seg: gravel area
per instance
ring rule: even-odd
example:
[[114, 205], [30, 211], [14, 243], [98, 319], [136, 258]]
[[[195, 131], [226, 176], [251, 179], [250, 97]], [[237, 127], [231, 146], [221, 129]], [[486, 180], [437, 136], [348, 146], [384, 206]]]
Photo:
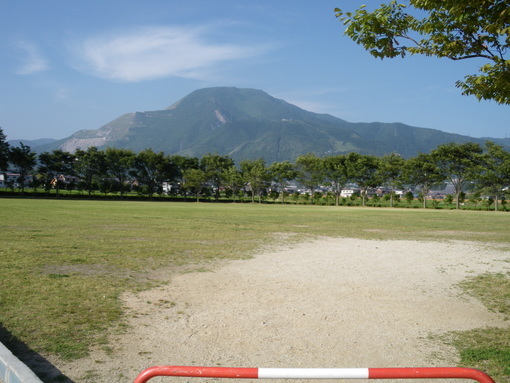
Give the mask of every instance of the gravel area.
[[[174, 275], [167, 285], [136, 294], [127, 294], [123, 297], [130, 329], [124, 334], [110, 336], [110, 349], [98, 348], [88, 358], [69, 363], [51, 360], [63, 373], [75, 382], [132, 382], [140, 371], [153, 365], [185, 365], [251, 367], [399, 367], [454, 366], [458, 360], [454, 350], [429, 336], [456, 330], [465, 330], [488, 326], [509, 326], [501, 315], [490, 312], [477, 300], [465, 294], [457, 287], [457, 283], [468, 277], [486, 272], [501, 272], [510, 270], [510, 252], [481, 244], [461, 241], [420, 242], [410, 241], [378, 241], [340, 238], [324, 238], [316, 241], [266, 249], [252, 259], [227, 262], [211, 271]], [[186, 378], [153, 378], [150, 382], [186, 382]]]

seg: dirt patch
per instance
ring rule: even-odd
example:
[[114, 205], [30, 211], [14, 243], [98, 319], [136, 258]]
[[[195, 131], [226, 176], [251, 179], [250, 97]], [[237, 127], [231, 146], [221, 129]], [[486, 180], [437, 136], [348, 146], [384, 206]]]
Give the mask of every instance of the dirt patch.
[[[466, 277], [487, 272], [501, 272], [510, 270], [509, 253], [468, 242], [375, 241], [354, 239], [326, 239], [266, 251], [248, 260], [232, 261], [211, 272], [176, 275], [168, 285], [139, 293], [124, 295], [129, 330], [123, 335], [111, 335], [109, 348], [95, 350], [89, 358], [69, 363], [53, 360], [54, 364], [76, 382], [132, 382], [140, 371], [153, 365], [187, 365], [261, 367], [403, 367], [455, 365], [457, 359], [453, 350], [429, 336], [455, 330], [464, 330], [488, 326], [508, 326], [501, 315], [489, 312], [480, 302], [462, 293], [455, 285]], [[150, 382], [186, 382], [181, 378], [154, 378]]]

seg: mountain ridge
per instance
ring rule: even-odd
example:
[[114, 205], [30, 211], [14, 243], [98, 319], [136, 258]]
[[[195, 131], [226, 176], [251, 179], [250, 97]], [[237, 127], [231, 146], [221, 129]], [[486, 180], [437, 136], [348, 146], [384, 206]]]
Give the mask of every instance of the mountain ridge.
[[[486, 139], [453, 134], [434, 129], [413, 127], [402, 123], [352, 123], [330, 115], [309, 112], [283, 100], [273, 97], [261, 90], [229, 87], [202, 88], [194, 91], [162, 110], [126, 113], [95, 130], [81, 130], [62, 140], [37, 147], [38, 152], [56, 149], [66, 150], [71, 152], [93, 146], [100, 148], [113, 147], [130, 149], [136, 152], [149, 148], [159, 152], [200, 157], [207, 152], [229, 155], [235, 160], [263, 158], [268, 162], [289, 160], [293, 161], [300, 155], [312, 152], [319, 156], [341, 154], [355, 151], [379, 156], [395, 152], [409, 158], [421, 152], [428, 152], [443, 143], [472, 141], [483, 144]], [[490, 139], [507, 147], [510, 140]]]

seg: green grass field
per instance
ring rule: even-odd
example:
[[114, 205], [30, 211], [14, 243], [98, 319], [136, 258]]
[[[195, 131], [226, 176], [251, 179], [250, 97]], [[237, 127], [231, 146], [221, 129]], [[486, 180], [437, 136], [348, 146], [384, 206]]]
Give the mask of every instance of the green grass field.
[[[91, 345], [105, 342], [105, 329], [123, 329], [123, 309], [118, 296], [123, 292], [141, 290], [167, 281], [173, 273], [207, 269], [220, 259], [236, 259], [249, 257], [264, 244], [286, 241], [300, 241], [319, 236], [346, 237], [370, 239], [412, 239], [435, 240], [458, 239], [510, 245], [510, 215], [496, 212], [412, 209], [400, 209], [291, 205], [188, 203], [62, 200], [0, 199], [1, 225], [0, 252], [0, 327], [38, 352], [58, 354], [61, 358], [72, 359], [86, 355]], [[491, 276], [475, 284], [486, 288], [481, 294], [467, 284], [466, 290], [483, 297], [508, 292], [508, 275], [502, 277], [503, 286], [491, 282]], [[486, 349], [497, 349], [503, 364], [510, 353], [510, 336], [507, 331], [504, 345], [491, 346], [491, 337], [476, 335], [476, 339], [487, 338]], [[509, 314], [508, 304], [497, 307]], [[462, 354], [462, 341], [458, 349]]]

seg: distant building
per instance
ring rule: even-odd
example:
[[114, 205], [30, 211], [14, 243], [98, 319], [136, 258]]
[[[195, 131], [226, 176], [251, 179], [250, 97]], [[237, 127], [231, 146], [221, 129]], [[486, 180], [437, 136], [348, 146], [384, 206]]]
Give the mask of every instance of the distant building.
[[455, 189], [453, 185], [454, 184], [448, 183], [443, 189], [437, 190], [430, 190], [427, 195], [427, 198], [436, 199], [442, 199], [446, 197], [448, 195], [455, 195]]
[[162, 183], [162, 192], [166, 194], [171, 194], [171, 193], [173, 186], [171, 182], [165, 181], [163, 182]]
[[284, 189], [288, 194], [292, 194], [298, 191], [298, 187], [295, 185], [287, 185]]
[[352, 196], [353, 194], [361, 192], [360, 191], [360, 189], [356, 188], [345, 188], [347, 189], [342, 189], [340, 196], [343, 198], [348, 198]]
[[[13, 186], [15, 187], [19, 187], [18, 182], [18, 180], [20, 176], [20, 174], [14, 173], [3, 173], [5, 174], [0, 174], [0, 188], [4, 188]], [[25, 186], [27, 186], [32, 180], [32, 176], [28, 174], [25, 178]]]

